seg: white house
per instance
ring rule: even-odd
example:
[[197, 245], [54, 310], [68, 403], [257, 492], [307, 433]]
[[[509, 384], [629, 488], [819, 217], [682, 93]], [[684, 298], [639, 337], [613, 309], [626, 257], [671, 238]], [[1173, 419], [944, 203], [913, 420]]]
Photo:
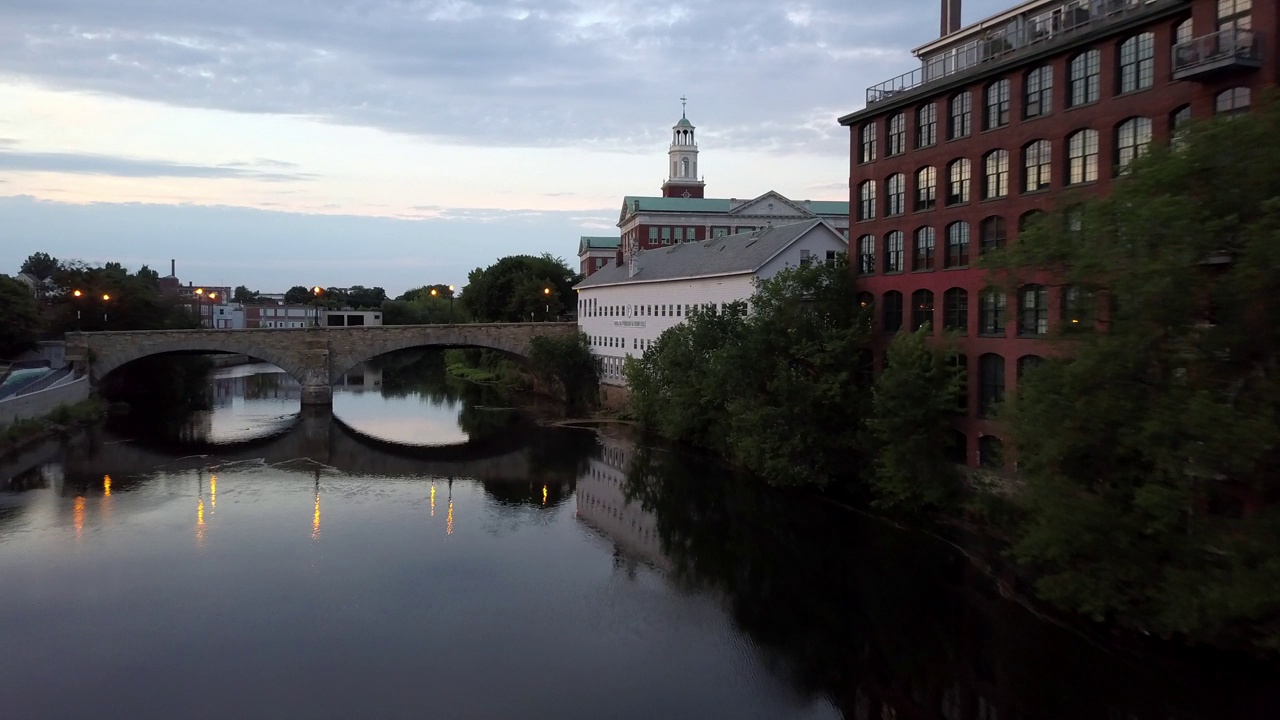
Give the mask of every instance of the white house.
[[821, 218], [761, 229], [751, 232], [629, 253], [627, 261], [604, 266], [575, 286], [578, 293], [578, 324], [588, 337], [601, 364], [601, 382], [612, 385], [624, 385], [623, 364], [627, 355], [640, 357], [665, 330], [682, 322], [695, 305], [722, 308], [730, 302], [748, 300], [754, 291], [756, 279], [768, 279], [784, 268], [815, 262], [835, 262], [838, 254], [847, 252], [847, 242], [840, 230]]

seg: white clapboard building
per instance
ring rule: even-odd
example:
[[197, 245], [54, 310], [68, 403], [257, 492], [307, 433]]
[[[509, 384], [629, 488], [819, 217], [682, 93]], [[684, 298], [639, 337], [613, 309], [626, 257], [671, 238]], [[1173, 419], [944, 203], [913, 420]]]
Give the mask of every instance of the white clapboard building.
[[642, 356], [663, 331], [683, 321], [693, 307], [722, 307], [731, 302], [748, 300], [754, 291], [756, 279], [768, 279], [784, 268], [815, 262], [835, 262], [838, 254], [847, 252], [847, 242], [840, 231], [823, 219], [762, 228], [757, 231], [629, 253], [625, 262], [621, 257], [578, 283], [578, 321], [601, 364], [601, 382], [612, 385], [624, 386], [623, 367], [626, 356]]

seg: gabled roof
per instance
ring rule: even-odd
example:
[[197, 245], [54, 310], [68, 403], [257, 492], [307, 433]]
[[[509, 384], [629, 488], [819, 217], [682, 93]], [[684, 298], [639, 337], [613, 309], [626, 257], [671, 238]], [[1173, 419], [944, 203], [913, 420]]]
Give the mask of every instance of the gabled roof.
[[752, 273], [756, 272], [789, 246], [816, 228], [824, 228], [842, 243], [847, 243], [838, 230], [822, 219], [814, 219], [795, 223], [767, 227], [756, 231], [696, 242], [691, 242], [639, 252], [634, 259], [638, 271], [631, 277], [627, 265], [610, 265], [600, 269], [576, 285], [577, 289], [618, 284]]
[[594, 249], [616, 250], [620, 244], [620, 237], [580, 236], [579, 255]]

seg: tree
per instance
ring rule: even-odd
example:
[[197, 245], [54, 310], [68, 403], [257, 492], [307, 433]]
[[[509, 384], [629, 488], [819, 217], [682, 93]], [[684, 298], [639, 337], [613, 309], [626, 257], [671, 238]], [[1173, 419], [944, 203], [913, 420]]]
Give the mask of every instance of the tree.
[[144, 284], [155, 292], [159, 292], [159, 275], [157, 271], [150, 269], [148, 265], [144, 265], [136, 272], [136, 277]]
[[1041, 221], [992, 265], [1015, 284], [1029, 272], [1058, 277], [1067, 310], [1084, 330], [1062, 334], [1063, 353], [1027, 374], [1003, 414], [1027, 488], [1023, 498], [1024, 521], [1015, 548], [1018, 558], [1039, 573], [1038, 591], [1051, 601], [1098, 619], [1119, 618], [1163, 634], [1182, 633], [1202, 641], [1255, 643], [1280, 649], [1280, 492], [1280, 232], [1280, 108], [1269, 103], [1253, 114], [1221, 119], [1193, 129], [1174, 150], [1156, 149], [1129, 167], [1108, 198], [1065, 209]]
[[555, 320], [566, 308], [576, 308], [576, 298], [572, 287], [581, 277], [561, 259], [545, 254], [539, 257], [527, 256], [510, 256], [502, 258], [487, 268], [477, 268], [469, 274], [467, 288], [459, 301], [470, 315], [480, 322], [527, 322], [531, 320]]
[[259, 293], [255, 291], [250, 291], [245, 285], [240, 285], [235, 287], [232, 298], [233, 302], [245, 304], [254, 303], [259, 300]]
[[564, 392], [567, 406], [572, 409], [591, 408], [597, 404], [599, 392], [599, 373], [588, 336], [580, 331], [571, 337], [559, 337], [537, 336], [531, 341], [529, 359], [535, 373], [544, 381], [553, 380], [559, 383]]
[[[455, 292], [449, 285], [439, 284], [429, 285], [409, 290], [402, 294], [396, 299], [400, 301], [412, 301], [436, 298], [448, 299]], [[430, 293], [433, 289], [437, 292], [434, 296]]]
[[0, 275], [0, 317], [3, 321], [0, 325], [0, 358], [9, 358], [33, 346], [41, 326], [41, 322], [37, 304], [26, 285], [7, 275]]
[[631, 392], [633, 409], [641, 423], [672, 438], [714, 450], [776, 484], [825, 485], [834, 479], [849, 480], [859, 452], [859, 429], [866, 412], [866, 387], [859, 384], [855, 359], [868, 340], [868, 315], [854, 302], [853, 281], [844, 264], [790, 268], [759, 284], [751, 299], [752, 314], [746, 315], [746, 303], [733, 303], [723, 312], [694, 309], [683, 323], [664, 332], [641, 359], [628, 361], [625, 370]]
[[294, 305], [307, 304], [313, 302], [314, 298], [313, 291], [309, 288], [301, 286], [294, 286], [285, 292], [284, 299], [285, 303]]
[[57, 290], [47, 298], [53, 307], [48, 319], [51, 330], [62, 332], [77, 330], [135, 330], [196, 327], [195, 316], [173, 298], [162, 298], [156, 291], [154, 273], [145, 268], [132, 275], [119, 263], [111, 262], [99, 267], [92, 267], [81, 261], [72, 260], [60, 263], [51, 280]]
[[55, 258], [44, 252], [38, 252], [29, 256], [21, 265], [20, 272], [29, 274], [41, 280], [51, 279], [59, 267], [59, 261]]
[[346, 293], [346, 303], [356, 309], [375, 309], [380, 307], [387, 298], [384, 288], [379, 287], [367, 288], [363, 286], [357, 285], [348, 289]]
[[887, 348], [886, 366], [876, 380], [873, 391], [872, 413], [867, 425], [877, 444], [872, 484], [879, 506], [910, 510], [952, 508], [961, 488], [959, 475], [947, 452], [951, 435], [951, 420], [957, 409], [957, 396], [964, 388], [952, 353], [929, 345], [930, 329], [927, 325], [912, 333], [898, 333]]

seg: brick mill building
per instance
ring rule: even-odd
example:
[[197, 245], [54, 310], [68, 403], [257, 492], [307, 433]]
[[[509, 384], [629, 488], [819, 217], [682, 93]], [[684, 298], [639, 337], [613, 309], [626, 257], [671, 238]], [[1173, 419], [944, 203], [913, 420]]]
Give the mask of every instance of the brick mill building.
[[868, 89], [865, 108], [839, 119], [851, 133], [850, 263], [860, 277], [861, 301], [874, 304], [878, 334], [877, 367], [890, 335], [929, 323], [936, 333], [957, 332], [967, 378], [966, 415], [956, 423], [953, 457], [970, 465], [1001, 466], [1001, 428], [988, 417], [1025, 368], [1051, 352], [1048, 336], [1063, 326], [1088, 327], [1095, 317], [1076, 290], [1044, 281], [1015, 288], [991, 287], [976, 261], [986, 251], [1014, 241], [1029, 216], [1059, 207], [1064, 199], [1105, 195], [1124, 169], [1149, 143], [1167, 144], [1185, 122], [1247, 110], [1276, 80], [1280, 67], [1275, 49], [1280, 20], [1275, 0], [1032, 0], [962, 29], [959, 0], [942, 0], [942, 37], [917, 49], [919, 68]]

